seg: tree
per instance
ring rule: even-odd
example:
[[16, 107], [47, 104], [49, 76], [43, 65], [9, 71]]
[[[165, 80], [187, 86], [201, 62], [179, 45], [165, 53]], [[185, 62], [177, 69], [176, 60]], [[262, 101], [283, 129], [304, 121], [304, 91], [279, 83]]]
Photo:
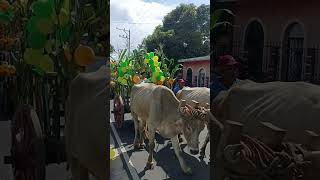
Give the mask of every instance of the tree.
[[192, 4], [182, 4], [179, 6], [164, 17], [163, 24], [156, 27], [152, 35], [150, 35], [144, 39], [143, 44], [147, 51], [154, 51], [154, 49], [158, 49], [162, 44], [163, 48], [163, 52], [167, 55], [168, 58], [178, 59], [194, 57], [199, 56], [203, 56], [209, 54], [210, 47], [209, 44], [210, 24], [209, 20], [210, 16], [210, 9], [209, 5], [202, 5], [198, 7]]

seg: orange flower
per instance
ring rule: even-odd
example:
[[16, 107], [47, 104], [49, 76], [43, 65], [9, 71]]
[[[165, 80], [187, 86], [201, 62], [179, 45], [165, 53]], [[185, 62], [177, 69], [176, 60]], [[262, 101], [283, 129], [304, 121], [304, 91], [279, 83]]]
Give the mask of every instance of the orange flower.
[[157, 80], [156, 85], [162, 85], [164, 83], [162, 81], [158, 81]]
[[136, 84], [140, 83], [141, 80], [139, 76], [135, 75], [134, 74], [133, 79], [134, 84]]
[[76, 63], [77, 64], [81, 66], [87, 66], [93, 63], [94, 63], [95, 59], [94, 60], [95, 56], [94, 51], [89, 47], [87, 46], [79, 45], [76, 49], [74, 53], [74, 59]]

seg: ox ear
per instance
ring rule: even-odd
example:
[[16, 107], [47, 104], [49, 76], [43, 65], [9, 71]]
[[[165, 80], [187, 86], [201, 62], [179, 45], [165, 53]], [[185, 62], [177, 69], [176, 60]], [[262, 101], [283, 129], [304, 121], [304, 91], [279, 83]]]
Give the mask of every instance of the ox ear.
[[194, 108], [199, 108], [199, 102], [198, 102], [194, 100], [192, 100], [193, 104], [194, 104]]
[[181, 99], [180, 103], [180, 107], [185, 107], [186, 105], [186, 100]]

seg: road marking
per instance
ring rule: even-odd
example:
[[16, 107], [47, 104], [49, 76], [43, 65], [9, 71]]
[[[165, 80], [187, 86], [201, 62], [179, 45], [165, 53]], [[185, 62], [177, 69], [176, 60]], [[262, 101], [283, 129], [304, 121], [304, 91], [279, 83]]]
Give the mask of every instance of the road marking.
[[137, 169], [135, 169], [133, 164], [129, 158], [129, 157], [126, 150], [123, 146], [120, 138], [113, 124], [111, 122], [110, 124], [111, 128], [113, 132], [113, 133], [115, 136], [117, 143], [119, 146], [119, 148], [125, 160], [125, 162], [128, 168], [133, 179], [134, 180], [140, 180], [140, 179], [136, 170]]

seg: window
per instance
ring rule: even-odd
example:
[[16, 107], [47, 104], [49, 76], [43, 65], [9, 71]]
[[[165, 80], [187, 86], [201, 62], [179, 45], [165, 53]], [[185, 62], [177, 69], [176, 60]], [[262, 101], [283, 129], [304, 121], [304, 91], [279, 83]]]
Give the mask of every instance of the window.
[[198, 87], [204, 87], [205, 85], [205, 72], [203, 68], [201, 69], [200, 69], [199, 74], [198, 78], [199, 76], [198, 83]]
[[303, 48], [304, 44], [304, 30], [302, 25], [298, 23], [291, 23], [286, 29], [284, 38], [283, 51], [283, 56], [284, 54], [282, 65], [282, 79], [288, 81], [299, 81], [303, 79], [303, 66], [304, 56], [303, 58], [304, 50]]
[[190, 68], [188, 68], [187, 73], [187, 78], [186, 76], [187, 84], [186, 85], [190, 87], [192, 86], [192, 69]]
[[195, 76], [194, 79], [194, 85], [192, 86], [197, 86], [198, 78], [198, 76]]

